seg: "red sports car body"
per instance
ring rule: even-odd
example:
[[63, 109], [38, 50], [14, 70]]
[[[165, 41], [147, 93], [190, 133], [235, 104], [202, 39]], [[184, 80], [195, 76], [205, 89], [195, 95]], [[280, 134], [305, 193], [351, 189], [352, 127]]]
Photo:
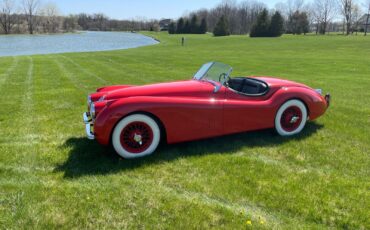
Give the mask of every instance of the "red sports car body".
[[204, 65], [191, 80], [140, 86], [121, 85], [104, 87], [99, 89], [88, 97], [89, 112], [84, 113], [84, 120], [88, 137], [104, 145], [112, 144], [118, 154], [125, 158], [134, 158], [143, 156], [153, 153], [161, 139], [170, 144], [236, 133], [271, 128], [275, 128], [280, 135], [287, 136], [299, 133], [304, 127], [307, 120], [313, 120], [324, 114], [329, 105], [330, 95], [322, 96], [320, 90], [315, 90], [307, 86], [290, 81], [266, 77], [244, 77], [230, 78], [231, 68], [223, 64], [212, 62]]

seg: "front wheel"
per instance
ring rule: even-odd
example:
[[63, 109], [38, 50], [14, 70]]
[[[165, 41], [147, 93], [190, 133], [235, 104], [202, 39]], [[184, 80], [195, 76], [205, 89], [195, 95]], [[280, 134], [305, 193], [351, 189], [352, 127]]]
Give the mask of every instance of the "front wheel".
[[308, 116], [306, 106], [299, 100], [289, 100], [280, 107], [277, 113], [275, 120], [275, 127], [278, 134], [282, 136], [289, 136], [297, 134], [301, 132], [305, 126]]
[[156, 149], [160, 141], [160, 129], [156, 121], [150, 117], [146, 115], [140, 114], [135, 114], [126, 117], [119, 122], [114, 129], [112, 136], [112, 144], [116, 152], [122, 157], [128, 159], [137, 158], [152, 154]]

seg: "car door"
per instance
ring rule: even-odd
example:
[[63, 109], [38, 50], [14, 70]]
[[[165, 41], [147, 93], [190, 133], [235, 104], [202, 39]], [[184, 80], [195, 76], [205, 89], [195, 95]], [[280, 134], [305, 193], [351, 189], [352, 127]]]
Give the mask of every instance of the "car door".
[[223, 114], [224, 134], [235, 133], [260, 129], [269, 128], [274, 126], [274, 122], [271, 118], [271, 106], [268, 100], [263, 97], [259, 97], [249, 96], [237, 92], [229, 88], [225, 87], [225, 101], [223, 106], [224, 110]]
[[208, 91], [206, 96], [196, 96], [193, 98], [177, 98], [173, 103], [167, 100], [167, 105], [162, 108], [153, 110], [154, 114], [158, 114], [159, 117], [163, 122], [166, 127], [167, 133], [167, 139], [168, 143], [174, 143], [193, 140], [201, 139], [223, 135], [223, 107], [225, 99], [225, 94], [226, 90], [223, 86], [218, 93], [213, 93], [214, 87], [208, 83], [206, 83], [201, 87], [206, 87], [207, 91]]

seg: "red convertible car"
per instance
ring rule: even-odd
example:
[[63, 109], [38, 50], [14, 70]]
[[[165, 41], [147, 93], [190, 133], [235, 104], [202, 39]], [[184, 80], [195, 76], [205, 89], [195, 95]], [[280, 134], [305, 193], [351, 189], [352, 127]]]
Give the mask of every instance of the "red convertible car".
[[286, 80], [266, 77], [230, 77], [232, 70], [230, 66], [215, 62], [211, 62], [202, 66], [191, 80], [181, 81], [140, 86], [123, 85], [107, 86], [88, 96], [88, 111], [83, 116], [86, 127], [86, 132], [89, 139], [96, 139], [100, 144], [107, 145], [112, 144], [117, 153], [124, 158], [135, 158], [153, 154], [161, 140], [165, 141], [170, 144], [248, 131], [273, 128], [282, 136], [290, 136], [300, 133], [308, 120], [313, 120], [323, 115], [329, 106], [330, 94], [323, 96], [320, 89], [315, 90], [305, 85]]

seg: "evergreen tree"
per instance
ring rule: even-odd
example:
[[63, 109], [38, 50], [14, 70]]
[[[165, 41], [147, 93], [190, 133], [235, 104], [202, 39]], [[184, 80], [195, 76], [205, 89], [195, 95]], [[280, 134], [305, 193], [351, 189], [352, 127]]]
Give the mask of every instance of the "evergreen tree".
[[169, 29], [168, 30], [169, 34], [175, 34], [176, 32], [176, 24], [173, 22], [172, 21], [169, 25]]
[[276, 11], [273, 16], [272, 15], [271, 22], [269, 28], [269, 35], [272, 37], [279, 37], [283, 34], [284, 30], [284, 20], [281, 14], [277, 11]]
[[180, 34], [184, 33], [184, 29], [185, 23], [183, 18], [180, 18], [177, 23], [177, 27], [176, 31], [179, 35]]
[[256, 24], [254, 25], [253, 26], [250, 33], [250, 37], [268, 37], [269, 35], [270, 24], [269, 20], [268, 13], [267, 9], [263, 9], [263, 11], [258, 15]]
[[191, 31], [190, 23], [189, 20], [186, 20], [185, 23], [184, 28], [182, 33], [187, 34], [189, 34]]
[[198, 20], [197, 16], [194, 14], [191, 19], [190, 24], [190, 33], [195, 34], [199, 33], [199, 29]]
[[302, 28], [302, 32], [303, 32], [305, 36], [309, 31], [309, 23], [308, 16], [306, 12], [302, 12], [301, 15], [300, 20], [300, 24]]
[[206, 18], [203, 18], [200, 25], [199, 32], [200, 34], [204, 34], [207, 33], [208, 29], [207, 22]]
[[215, 27], [213, 32], [214, 34], [214, 36], [229, 36], [230, 34], [228, 23], [228, 22], [225, 16], [223, 14], [219, 20]]
[[309, 29], [309, 23], [307, 14], [305, 12], [301, 12], [297, 11], [290, 17], [289, 18], [290, 30], [289, 32], [293, 34], [299, 34], [297, 35], [304, 33], [304, 34], [308, 33]]

